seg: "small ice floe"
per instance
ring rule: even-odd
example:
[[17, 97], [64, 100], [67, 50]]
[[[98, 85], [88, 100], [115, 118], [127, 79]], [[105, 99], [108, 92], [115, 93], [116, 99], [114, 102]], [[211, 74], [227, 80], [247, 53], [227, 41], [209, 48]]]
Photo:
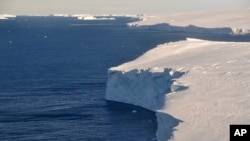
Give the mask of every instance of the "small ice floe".
[[48, 36], [46, 35], [44, 36], [45, 40]]
[[137, 113], [137, 111], [136, 110], [132, 110], [131, 113]]
[[9, 44], [12, 44], [13, 42], [14, 41], [9, 41]]

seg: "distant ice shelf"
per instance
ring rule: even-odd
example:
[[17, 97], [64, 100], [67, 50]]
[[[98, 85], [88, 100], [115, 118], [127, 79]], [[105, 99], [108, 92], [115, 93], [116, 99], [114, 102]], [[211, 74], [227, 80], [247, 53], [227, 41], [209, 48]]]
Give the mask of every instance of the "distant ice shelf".
[[147, 30], [158, 30], [173, 31], [177, 31], [193, 33], [206, 33], [223, 34], [242, 35], [246, 34], [250, 34], [250, 15], [249, 17], [250, 9], [248, 8], [245, 9], [227, 10], [214, 11], [210, 12], [181, 13], [165, 15], [150, 16], [148, 15], [141, 15], [141, 21], [130, 23], [128, 25], [134, 29]]
[[30, 16], [51, 17], [74, 17], [78, 19], [79, 20], [89, 20], [87, 21], [92, 20], [117, 20], [115, 19], [125, 17], [130, 18], [134, 18], [141, 19], [141, 17], [144, 16], [140, 14], [138, 15], [119, 14], [102, 14], [98, 15], [86, 14], [57, 14], [41, 15], [16, 15], [4, 14], [0, 14], [0, 19], [7, 19], [14, 18], [18, 16]]

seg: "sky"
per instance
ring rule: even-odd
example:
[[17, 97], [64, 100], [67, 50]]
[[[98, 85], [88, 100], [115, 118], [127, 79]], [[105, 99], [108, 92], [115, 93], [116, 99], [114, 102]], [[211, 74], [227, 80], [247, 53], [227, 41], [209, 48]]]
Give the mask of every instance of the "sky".
[[227, 9], [250, 8], [250, 0], [197, 0], [122, 0], [61, 0], [0, 0], [0, 14], [30, 15], [37, 15], [60, 14], [92, 14], [161, 14], [190, 12], [203, 11], [207, 11]]

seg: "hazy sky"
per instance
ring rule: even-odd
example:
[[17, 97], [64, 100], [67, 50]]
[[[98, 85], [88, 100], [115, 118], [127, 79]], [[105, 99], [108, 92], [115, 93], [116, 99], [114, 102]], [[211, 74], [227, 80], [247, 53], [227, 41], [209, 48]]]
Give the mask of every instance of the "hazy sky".
[[250, 0], [189, 0], [0, 0], [0, 13], [2, 14], [6, 13], [7, 14], [41, 14], [50, 14], [54, 13], [71, 14], [85, 13], [92, 14], [154, 14], [175, 13], [184, 12], [199, 11], [203, 11], [219, 9], [226, 9], [243, 8], [250, 7]]

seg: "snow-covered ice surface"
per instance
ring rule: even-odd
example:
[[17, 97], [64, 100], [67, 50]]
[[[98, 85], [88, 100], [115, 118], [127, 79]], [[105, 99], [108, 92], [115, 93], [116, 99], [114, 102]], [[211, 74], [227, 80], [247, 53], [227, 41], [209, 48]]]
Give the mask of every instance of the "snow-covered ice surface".
[[[188, 38], [188, 40], [159, 45], [135, 60], [109, 69], [109, 75], [107, 87], [106, 98], [108, 100], [123, 102], [141, 106], [156, 112], [158, 125], [157, 136], [158, 141], [174, 140], [179, 141], [194, 141], [198, 140], [207, 141], [229, 141], [229, 124], [250, 124], [250, 42], [226, 42], [210, 41]], [[145, 24], [168, 23], [173, 20], [170, 24], [179, 25], [191, 24], [202, 27], [231, 27], [249, 29], [250, 18], [250, 9], [243, 10], [223, 11], [197, 14], [182, 14], [175, 16], [163, 17], [153, 17], [139, 23], [141, 25]]]

